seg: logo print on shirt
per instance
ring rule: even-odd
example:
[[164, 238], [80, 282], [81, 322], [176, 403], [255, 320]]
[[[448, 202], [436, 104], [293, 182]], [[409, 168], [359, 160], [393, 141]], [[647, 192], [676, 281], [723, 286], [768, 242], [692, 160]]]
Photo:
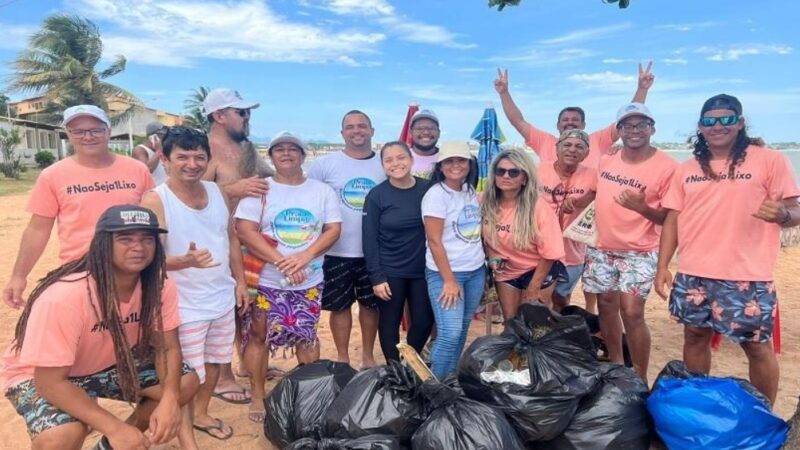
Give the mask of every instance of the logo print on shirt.
[[272, 222], [272, 228], [277, 239], [280, 243], [287, 247], [294, 248], [307, 245], [317, 237], [321, 228], [319, 222], [312, 213], [304, 209], [298, 208], [290, 208], [282, 211], [278, 214]]
[[470, 204], [463, 207], [457, 219], [454, 223], [454, 229], [457, 237], [463, 241], [469, 243], [473, 243], [480, 242], [481, 232], [481, 220], [479, 207]]
[[349, 180], [340, 191], [340, 196], [343, 203], [351, 209], [358, 211], [362, 211], [367, 193], [377, 184], [371, 179], [363, 177], [360, 177]]

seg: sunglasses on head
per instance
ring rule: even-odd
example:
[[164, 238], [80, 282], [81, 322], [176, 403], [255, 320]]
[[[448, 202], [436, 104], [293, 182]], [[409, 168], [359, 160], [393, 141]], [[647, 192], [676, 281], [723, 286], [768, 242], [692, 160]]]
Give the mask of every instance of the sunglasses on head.
[[716, 117], [704, 116], [700, 118], [700, 124], [705, 127], [712, 127], [718, 122], [723, 126], [728, 126], [737, 124], [741, 116], [735, 115], [730, 115], [728, 116]]
[[494, 174], [498, 177], [506, 176], [507, 173], [510, 178], [516, 178], [522, 173], [521, 169], [517, 168], [506, 169], [504, 168], [496, 167], [494, 170]]
[[164, 137], [169, 136], [191, 135], [199, 137], [207, 135], [204, 132], [197, 129], [181, 126], [175, 126], [173, 127], [166, 128], [163, 134]]

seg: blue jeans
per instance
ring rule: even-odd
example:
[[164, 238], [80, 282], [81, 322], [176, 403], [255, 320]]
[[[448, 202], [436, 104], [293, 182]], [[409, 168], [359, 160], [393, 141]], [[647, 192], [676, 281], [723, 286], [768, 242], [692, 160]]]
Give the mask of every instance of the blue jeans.
[[460, 355], [464, 347], [472, 318], [479, 305], [484, 290], [485, 276], [485, 265], [475, 270], [467, 272], [454, 272], [456, 280], [463, 293], [463, 297], [455, 305], [452, 309], [443, 309], [439, 297], [442, 291], [444, 281], [439, 272], [426, 269], [426, 278], [430, 300], [434, 314], [437, 330], [437, 335], [431, 353], [432, 364], [431, 369], [434, 375], [440, 380], [451, 373], [456, 369]]

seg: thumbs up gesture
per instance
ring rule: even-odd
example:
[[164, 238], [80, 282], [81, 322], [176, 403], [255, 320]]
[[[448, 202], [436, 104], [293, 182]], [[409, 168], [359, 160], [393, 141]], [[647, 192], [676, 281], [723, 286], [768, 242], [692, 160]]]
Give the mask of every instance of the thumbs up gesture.
[[772, 223], [783, 224], [791, 220], [791, 215], [782, 200], [783, 194], [779, 193], [778, 195], [768, 195], [760, 206], [758, 211], [751, 216]]
[[208, 249], [198, 249], [196, 243], [192, 241], [189, 245], [188, 251], [184, 256], [184, 267], [205, 268], [219, 267], [220, 263], [214, 261], [213, 257]]

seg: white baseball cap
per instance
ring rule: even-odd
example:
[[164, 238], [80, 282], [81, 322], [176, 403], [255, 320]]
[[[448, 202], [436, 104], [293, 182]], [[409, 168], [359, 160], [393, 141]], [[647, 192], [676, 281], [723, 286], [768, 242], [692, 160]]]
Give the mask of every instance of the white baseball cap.
[[203, 114], [207, 116], [212, 113], [226, 108], [249, 109], [253, 109], [258, 107], [260, 103], [253, 103], [244, 100], [240, 94], [236, 90], [225, 88], [218, 88], [209, 92], [203, 102]]
[[618, 110], [616, 120], [617, 125], [625, 119], [634, 115], [638, 115], [646, 117], [655, 123], [655, 119], [647, 106], [641, 103], [634, 102], [624, 105]]
[[418, 111], [412, 116], [411, 123], [412, 127], [417, 120], [422, 119], [427, 119], [431, 120], [436, 123], [437, 127], [439, 124], [439, 120], [436, 114], [432, 110], [424, 109], [419, 111]]
[[283, 143], [287, 143], [295, 145], [300, 148], [303, 154], [307, 153], [307, 148], [305, 142], [297, 136], [287, 131], [283, 132], [278, 134], [270, 143], [268, 147], [270, 154], [272, 149], [272, 148], [279, 144]]
[[470, 151], [469, 144], [465, 141], [448, 141], [441, 144], [438, 154], [437, 162], [441, 162], [449, 158], [458, 157], [466, 159], [471, 159], [472, 155]]
[[107, 127], [111, 127], [110, 121], [106, 113], [99, 107], [92, 105], [78, 105], [67, 108], [64, 112], [63, 115], [62, 127], [66, 127], [70, 121], [78, 117], [87, 116], [95, 118], [104, 123]]

